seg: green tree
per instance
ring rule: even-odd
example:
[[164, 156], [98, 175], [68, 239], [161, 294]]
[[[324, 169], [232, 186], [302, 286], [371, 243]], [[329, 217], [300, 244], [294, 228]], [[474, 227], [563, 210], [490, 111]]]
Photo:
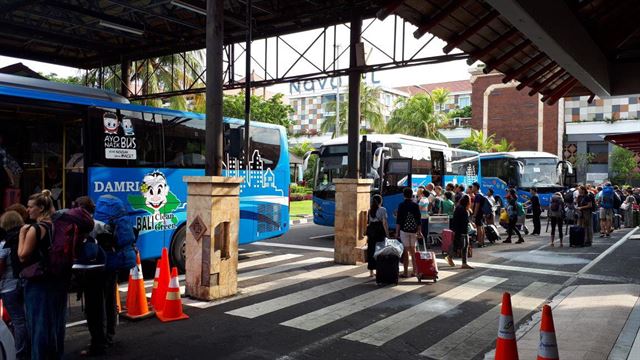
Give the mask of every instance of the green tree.
[[617, 181], [626, 184], [630, 184], [633, 180], [638, 179], [640, 175], [638, 172], [638, 164], [635, 153], [618, 146], [614, 146], [611, 157], [613, 176]]
[[[305, 154], [309, 151], [315, 150], [311, 143], [308, 141], [304, 141], [306, 142], [300, 143], [295, 145], [290, 148], [291, 153], [301, 158], [303, 158]], [[314, 176], [314, 171], [316, 162], [318, 158], [317, 156], [311, 156], [309, 159], [307, 169], [304, 171], [303, 178], [307, 184], [311, 184]]]
[[588, 165], [592, 162], [596, 155], [592, 153], [579, 153], [575, 155], [573, 163], [574, 167], [576, 171], [576, 176], [579, 178], [586, 178], [586, 174], [588, 169]]
[[[362, 82], [360, 83], [360, 124], [368, 122], [370, 129], [377, 133], [383, 133], [385, 129], [384, 117], [382, 115], [382, 105], [380, 102], [381, 89], [378, 87], [371, 87]], [[349, 104], [348, 100], [341, 97], [339, 107], [340, 111], [337, 121], [335, 115], [326, 117], [320, 127], [321, 132], [326, 133], [332, 132], [334, 138], [339, 134], [346, 134], [348, 126], [348, 114]], [[336, 101], [332, 101], [327, 104], [327, 111], [336, 113], [337, 105]]]
[[[288, 129], [291, 124], [290, 116], [294, 111], [292, 107], [282, 102], [284, 94], [277, 94], [266, 100], [259, 96], [251, 95], [250, 99], [251, 105], [251, 119], [257, 121], [274, 124], [281, 125]], [[242, 119], [245, 117], [245, 95], [243, 91], [235, 95], [224, 95], [223, 100], [223, 116]]]
[[483, 131], [471, 130], [471, 135], [463, 140], [460, 144], [458, 148], [469, 150], [471, 150], [483, 153], [493, 151], [496, 145], [494, 140], [495, 134], [487, 136]]
[[450, 91], [446, 89], [442, 88], [438, 88], [433, 90], [430, 94], [435, 107], [436, 113], [444, 113], [445, 105], [449, 101], [450, 97]]
[[466, 107], [455, 109], [454, 109], [448, 112], [447, 115], [450, 119], [457, 118], [471, 118], [472, 116], [472, 110], [471, 106], [464, 106]]
[[55, 73], [50, 73], [48, 74], [38, 73], [42, 76], [51, 81], [70, 84], [79, 85], [83, 85], [83, 82], [81, 77], [80, 76], [76, 76], [60, 77]]
[[446, 137], [438, 131], [447, 121], [443, 119], [434, 112], [433, 100], [427, 94], [421, 93], [408, 98], [401, 98], [397, 100], [397, 107], [392, 113], [387, 126], [388, 133], [401, 133], [414, 136], [438, 140], [447, 141]]
[[493, 151], [498, 152], [509, 152], [516, 151], [516, 147], [514, 146], [513, 142], [509, 142], [506, 138], [501, 138], [500, 142], [496, 143], [493, 148]]

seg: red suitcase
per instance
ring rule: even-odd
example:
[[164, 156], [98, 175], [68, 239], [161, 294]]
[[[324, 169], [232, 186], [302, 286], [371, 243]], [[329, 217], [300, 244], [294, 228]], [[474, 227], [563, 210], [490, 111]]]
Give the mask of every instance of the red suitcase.
[[449, 253], [451, 251], [454, 239], [454, 235], [455, 235], [453, 231], [449, 229], [445, 229], [442, 231], [441, 240], [442, 238], [441, 248], [442, 254], [448, 253], [447, 254], [450, 255], [454, 255]]
[[436, 257], [434, 252], [427, 249], [423, 238], [423, 243], [424, 251], [416, 250], [415, 256], [416, 266], [417, 267], [414, 271], [419, 282], [420, 282], [424, 279], [430, 279], [437, 283], [438, 275], [438, 267], [436, 261]]

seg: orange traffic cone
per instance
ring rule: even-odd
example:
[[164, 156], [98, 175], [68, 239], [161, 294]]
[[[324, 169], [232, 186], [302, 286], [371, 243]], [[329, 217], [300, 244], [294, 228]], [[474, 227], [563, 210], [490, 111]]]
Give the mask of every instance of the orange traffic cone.
[[163, 301], [160, 303], [160, 291], [159, 284], [160, 280], [161, 264], [161, 260], [158, 259], [155, 273], [152, 292], [151, 299], [151, 303], [154, 309], [157, 311], [161, 310], [164, 303], [164, 299], [167, 295], [162, 296]]
[[[159, 266], [159, 273], [160, 274], [156, 273], [156, 276], [158, 280], [157, 291], [155, 285], [155, 278], [154, 281], [154, 288], [155, 292], [152, 292], [152, 303], [156, 311], [159, 311], [163, 309], [170, 280], [170, 269], [168, 255], [168, 251], [166, 247], [162, 248], [162, 253]], [[158, 271], [156, 268], [156, 272]]]
[[540, 344], [539, 344], [537, 360], [558, 360], [559, 356], [551, 308], [549, 305], [544, 305], [542, 315], [540, 331]]
[[496, 345], [495, 360], [519, 360], [516, 342], [510, 294], [508, 292], [504, 292], [502, 302], [501, 312], [499, 322], [498, 336]]
[[188, 319], [190, 317], [182, 312], [182, 305], [180, 297], [180, 291], [177, 271], [177, 267], [172, 267], [171, 280], [169, 284], [165, 302], [163, 310], [157, 312], [157, 316], [161, 321], [166, 322], [184, 319]]
[[138, 252], [135, 267], [131, 269], [126, 303], [127, 307], [127, 312], [122, 316], [133, 320], [145, 318], [153, 315], [153, 312], [149, 310], [145, 293], [145, 288], [139, 253]]

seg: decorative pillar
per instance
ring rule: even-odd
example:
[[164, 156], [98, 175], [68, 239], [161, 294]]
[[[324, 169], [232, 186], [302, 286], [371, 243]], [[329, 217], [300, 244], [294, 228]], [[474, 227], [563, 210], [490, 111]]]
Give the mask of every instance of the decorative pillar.
[[239, 214], [239, 197], [241, 178], [214, 176], [189, 176], [182, 179], [188, 184], [187, 209], [186, 266], [186, 294], [193, 298], [203, 300], [213, 300], [235, 295], [237, 290], [238, 242]]
[[334, 261], [338, 264], [354, 265], [366, 261], [362, 248], [367, 242], [366, 232], [367, 220], [367, 212], [370, 206], [371, 188], [373, 180], [369, 179], [334, 179], [336, 190], [335, 198], [336, 202], [335, 220]]

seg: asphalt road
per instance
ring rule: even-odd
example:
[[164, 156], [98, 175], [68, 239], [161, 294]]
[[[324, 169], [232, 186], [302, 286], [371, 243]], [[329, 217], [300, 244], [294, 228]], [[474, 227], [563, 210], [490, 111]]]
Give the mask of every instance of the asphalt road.
[[[513, 297], [515, 322], [522, 333], [532, 326], [531, 320], [543, 304], [557, 298], [576, 285], [640, 284], [640, 242], [625, 236], [630, 230], [618, 230], [609, 238], [596, 238], [592, 247], [570, 248], [565, 238], [565, 247], [550, 247], [548, 236], [527, 236], [525, 244], [497, 244], [475, 250], [470, 263], [475, 270], [452, 269], [440, 259], [440, 278], [437, 283], [419, 282], [414, 278], [401, 281], [400, 285], [379, 288], [368, 276], [366, 266], [341, 266], [333, 264], [333, 229], [312, 224], [295, 225], [284, 237], [241, 247], [239, 296], [223, 301], [206, 304], [183, 298], [185, 311], [191, 319], [167, 324], [154, 319], [137, 322], [120, 322], [116, 344], [109, 352], [109, 357], [132, 359], [459, 359], [480, 359], [493, 349], [498, 324], [493, 319], [504, 291], [509, 291]], [[75, 358], [90, 340], [78, 305], [71, 309], [67, 334], [67, 358]]]

